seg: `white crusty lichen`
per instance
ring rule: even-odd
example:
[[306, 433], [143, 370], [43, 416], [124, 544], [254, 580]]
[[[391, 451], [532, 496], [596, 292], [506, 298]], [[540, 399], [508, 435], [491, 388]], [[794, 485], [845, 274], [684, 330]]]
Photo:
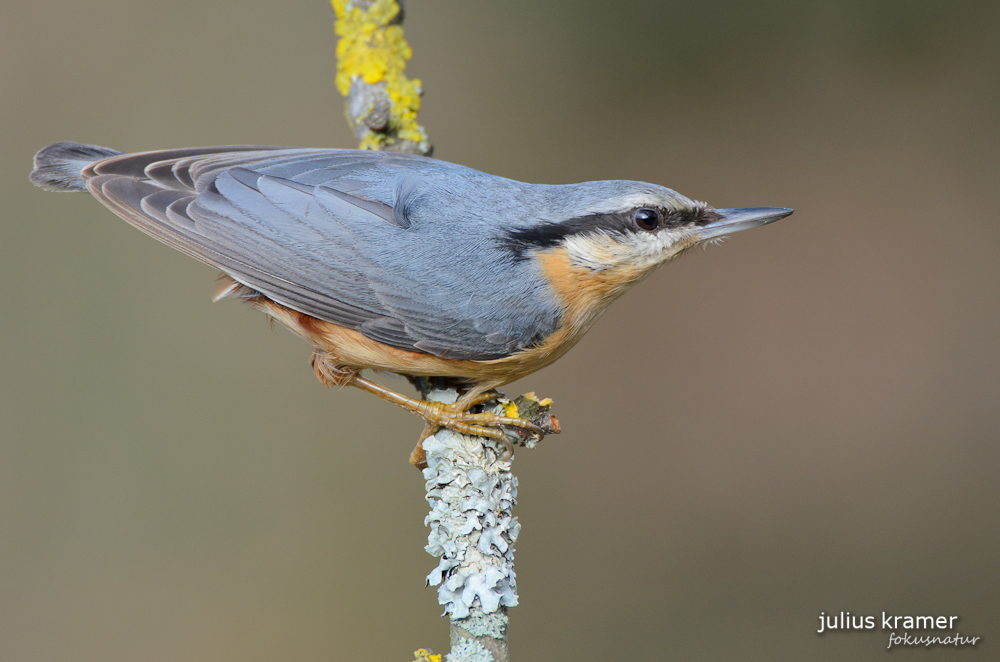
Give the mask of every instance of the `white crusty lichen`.
[[423, 474], [426, 481], [427, 499], [432, 509], [424, 521], [430, 528], [426, 552], [440, 558], [438, 565], [427, 577], [428, 585], [437, 586], [439, 602], [453, 620], [466, 618], [474, 611], [489, 614], [518, 603], [513, 562], [514, 546], [520, 527], [511, 510], [516, 501], [517, 480], [510, 470], [510, 460], [501, 459], [502, 449], [484, 446], [484, 439], [443, 429], [423, 442], [427, 464]]
[[464, 661], [475, 662], [497, 662], [492, 653], [485, 646], [473, 639], [463, 639], [452, 646], [452, 648], [447, 657], [448, 662]]

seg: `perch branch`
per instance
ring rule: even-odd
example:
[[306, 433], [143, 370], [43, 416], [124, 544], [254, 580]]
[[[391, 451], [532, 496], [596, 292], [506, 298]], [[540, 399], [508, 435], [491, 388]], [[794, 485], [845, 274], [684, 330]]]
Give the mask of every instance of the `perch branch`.
[[[514, 546], [520, 526], [513, 514], [518, 482], [511, 472], [511, 458], [504, 457], [503, 445], [493, 439], [464, 435], [443, 428], [423, 441], [427, 464], [423, 471], [431, 510], [424, 523], [430, 527], [426, 551], [441, 560], [427, 578], [427, 584], [438, 588], [438, 599], [451, 619], [449, 662], [510, 662], [507, 643], [508, 609], [518, 603], [513, 562]], [[337, 88], [346, 98], [346, 116], [363, 149], [398, 151], [427, 155], [433, 150], [422, 127], [416, 121], [422, 92], [419, 81], [407, 79], [403, 69], [412, 52], [403, 36], [401, 3], [391, 0], [331, 0], [337, 16]], [[548, 412], [552, 401], [540, 401], [530, 393], [512, 402], [500, 397], [492, 406], [496, 414], [527, 419], [548, 433], [559, 432], [559, 422]], [[449, 404], [459, 400], [460, 389], [442, 378], [411, 378], [423, 398]], [[511, 434], [512, 443], [533, 448], [538, 438], [524, 432]], [[439, 662], [440, 657], [422, 648], [414, 653], [418, 661]]]
[[[520, 525], [512, 512], [517, 493], [517, 479], [511, 472], [511, 458], [503, 459], [503, 448], [488, 438], [467, 436], [443, 428], [423, 442], [427, 465], [423, 472], [426, 483], [426, 497], [432, 508], [424, 521], [430, 528], [426, 551], [441, 560], [427, 578], [428, 585], [438, 587], [438, 600], [451, 617], [449, 662], [510, 662], [507, 643], [508, 609], [518, 604], [513, 556]], [[494, 412], [528, 418], [548, 432], [559, 432], [558, 422], [549, 413], [550, 401], [539, 402], [531, 393], [512, 402], [500, 398], [494, 408]], [[450, 404], [459, 398], [457, 389], [425, 391], [424, 398]], [[533, 448], [538, 438], [517, 436], [514, 443]]]

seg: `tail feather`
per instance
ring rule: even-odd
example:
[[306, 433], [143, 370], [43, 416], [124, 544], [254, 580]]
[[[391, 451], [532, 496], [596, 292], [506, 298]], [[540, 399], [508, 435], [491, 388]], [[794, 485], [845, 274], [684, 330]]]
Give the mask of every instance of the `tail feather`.
[[121, 154], [121, 152], [107, 148], [73, 142], [58, 142], [43, 149], [34, 156], [34, 168], [29, 177], [33, 184], [47, 190], [63, 192], [87, 191], [86, 181], [82, 175], [82, 171], [94, 162]]

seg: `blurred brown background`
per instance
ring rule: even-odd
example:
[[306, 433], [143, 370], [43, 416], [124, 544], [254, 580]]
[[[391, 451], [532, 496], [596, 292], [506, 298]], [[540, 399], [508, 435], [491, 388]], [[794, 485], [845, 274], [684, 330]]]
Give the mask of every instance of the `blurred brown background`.
[[[959, 615], [958, 631], [984, 638], [975, 649], [896, 649], [893, 659], [998, 659], [1000, 507], [1000, 194], [1000, 5], [988, 2], [685, 2], [410, 3], [405, 29], [415, 54], [408, 71], [426, 85], [422, 118], [440, 157], [517, 179], [553, 183], [625, 177], [661, 183], [718, 206], [782, 205], [797, 208], [792, 218], [683, 257], [628, 296], [560, 363], [507, 389], [553, 396], [565, 432], [516, 457], [521, 486], [518, 580], [522, 605], [512, 612], [512, 649], [515, 660], [882, 660], [887, 632], [816, 634], [819, 613]], [[311, 373], [307, 346], [235, 302], [210, 303], [214, 272], [138, 233], [86, 196], [44, 193], [27, 184], [32, 153], [56, 140], [78, 140], [129, 150], [235, 143], [352, 147], [334, 84], [332, 12], [326, 2], [1, 1], [0, 6], [0, 177], [3, 206], [0, 234], [0, 659], [15, 661], [407, 660], [417, 646], [445, 651], [447, 624], [423, 578], [435, 563], [425, 552], [423, 480], [405, 461], [421, 426], [414, 418], [357, 391], [324, 391]]]

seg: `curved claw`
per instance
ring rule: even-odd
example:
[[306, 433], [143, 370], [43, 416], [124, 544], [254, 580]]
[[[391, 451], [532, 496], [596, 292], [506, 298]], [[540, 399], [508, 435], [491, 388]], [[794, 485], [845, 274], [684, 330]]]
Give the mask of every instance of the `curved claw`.
[[499, 458], [500, 460], [505, 461], [512, 459], [514, 452], [514, 448], [512, 443], [506, 437], [501, 440], [504, 444], [505, 448], [504, 452]]
[[[529, 431], [541, 441], [546, 436], [546, 432], [539, 426], [523, 419], [511, 419], [520, 422], [512, 427]], [[500, 440], [505, 444], [505, 452], [500, 459], [504, 460], [508, 460], [512, 458], [514, 453], [514, 449], [513, 444], [505, 434]], [[500, 425], [504, 425], [502, 422]]]
[[546, 432], [539, 426], [533, 423], [529, 422], [531, 427], [530, 428], [531, 432], [538, 437], [539, 442], [546, 437]]

